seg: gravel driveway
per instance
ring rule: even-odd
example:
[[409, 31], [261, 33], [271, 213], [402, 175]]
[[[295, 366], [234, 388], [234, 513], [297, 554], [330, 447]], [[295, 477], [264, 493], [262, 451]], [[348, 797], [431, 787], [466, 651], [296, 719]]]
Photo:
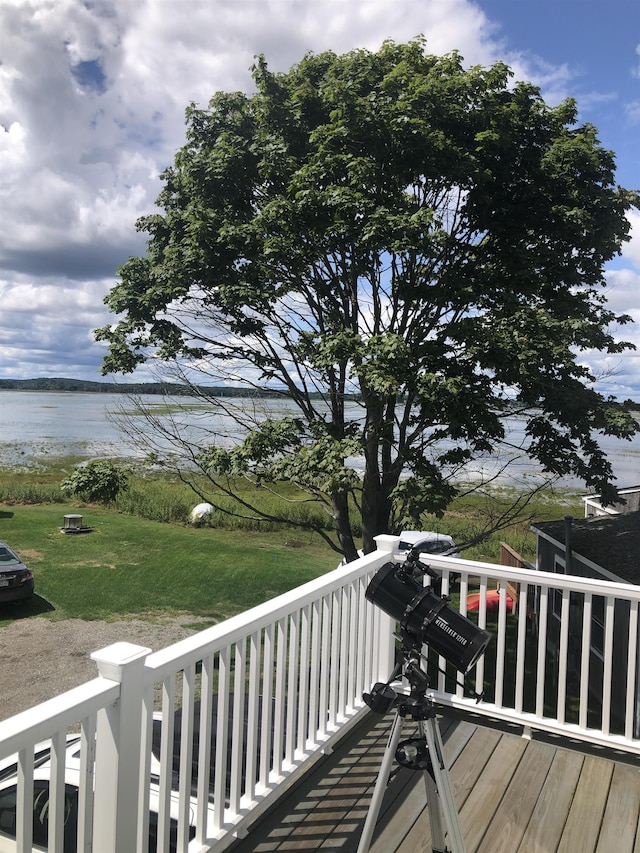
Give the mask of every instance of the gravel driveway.
[[18, 619], [0, 628], [2, 651], [0, 657], [0, 721], [94, 678], [98, 674], [95, 662], [90, 659], [90, 654], [115, 642], [125, 641], [148, 647], [155, 651], [197, 632], [195, 628], [185, 628], [181, 621], [193, 624], [198, 621], [194, 616], [186, 615], [162, 624], [133, 620], [110, 622], [77, 620], [53, 621], [40, 616]]

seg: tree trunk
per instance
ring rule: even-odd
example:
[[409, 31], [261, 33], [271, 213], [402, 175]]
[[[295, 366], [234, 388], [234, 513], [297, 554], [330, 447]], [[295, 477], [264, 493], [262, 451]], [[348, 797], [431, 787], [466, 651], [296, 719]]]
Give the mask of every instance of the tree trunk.
[[346, 562], [350, 562], [358, 558], [358, 554], [355, 542], [353, 536], [349, 517], [348, 494], [343, 492], [332, 495], [332, 502], [334, 510], [334, 518], [340, 546]]
[[395, 397], [382, 398], [368, 390], [364, 395], [366, 402], [367, 417], [364, 432], [364, 446], [365, 468], [363, 477], [361, 518], [362, 522], [363, 549], [365, 554], [376, 550], [375, 536], [389, 532], [389, 526], [392, 508], [390, 493], [397, 483], [397, 476], [391, 475], [391, 461], [386, 450], [394, 444], [392, 415], [395, 404]]
[[389, 523], [391, 511], [391, 502], [388, 495], [383, 487], [377, 474], [373, 474], [365, 472], [362, 491], [362, 526], [363, 548], [365, 554], [376, 550], [375, 536], [389, 532]]

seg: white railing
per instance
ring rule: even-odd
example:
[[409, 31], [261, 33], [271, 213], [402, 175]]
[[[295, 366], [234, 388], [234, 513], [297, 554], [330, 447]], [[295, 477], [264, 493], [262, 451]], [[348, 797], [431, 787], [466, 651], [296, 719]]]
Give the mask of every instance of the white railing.
[[[16, 752], [18, 781], [14, 828], [0, 798], [0, 850], [31, 851], [33, 836], [34, 744], [52, 740], [51, 795], [47, 828], [49, 851], [62, 851], [65, 819], [65, 781], [79, 788], [77, 850], [110, 853], [148, 849], [150, 834], [157, 837], [157, 851], [221, 850], [317, 757], [355, 721], [364, 706], [362, 693], [391, 670], [395, 654], [391, 619], [365, 600], [364, 592], [372, 575], [394, 555], [395, 537], [379, 537], [377, 552], [156, 653], [128, 643], [117, 643], [93, 654], [100, 676], [86, 685], [0, 723], [0, 762]], [[79, 725], [82, 739], [78, 766], [71, 769], [64, 753], [67, 734]], [[7, 838], [14, 832], [15, 847]]]
[[[455, 562], [447, 558], [429, 557], [430, 566], [443, 572], [443, 593], [448, 592], [450, 575], [460, 574], [452, 589], [453, 601], [459, 600], [459, 609], [483, 627], [489, 627], [495, 637], [468, 680], [471, 692], [484, 697], [477, 705], [474, 695], [466, 695], [443, 660], [431, 664], [437, 671], [437, 700], [445, 705], [470, 710], [533, 730], [574, 738], [595, 745], [640, 754], [640, 650], [638, 646], [638, 616], [640, 586], [482, 563], [473, 563]], [[477, 613], [468, 612], [467, 604], [477, 599]]]
[[[195, 827], [195, 849], [221, 849], [280, 794], [312, 758], [331, 748], [331, 743], [363, 709], [362, 693], [392, 668], [394, 651], [391, 620], [365, 600], [364, 593], [372, 574], [391, 558], [396, 538], [380, 536], [379, 551], [197, 635], [149, 656], [145, 665], [143, 738], [152, 739], [154, 697], [161, 696], [162, 734], [160, 749], [159, 849], [168, 849], [172, 770], [177, 774], [178, 801], [178, 851], [187, 849], [189, 826]], [[191, 774], [191, 755], [197, 755], [197, 777]], [[147, 763], [142, 774], [148, 779], [150, 750], [146, 750]], [[146, 836], [146, 826], [140, 822], [140, 843]], [[174, 722], [179, 724], [179, 738], [174, 736]], [[140, 810], [146, 815], [147, 803]]]
[[[51, 791], [48, 826], [49, 850], [62, 852], [65, 827], [64, 779], [78, 787], [78, 850], [108, 853], [148, 849], [150, 833], [160, 851], [219, 851], [237, 837], [358, 719], [364, 707], [362, 693], [389, 676], [396, 662], [392, 619], [363, 597], [369, 580], [388, 560], [398, 560], [396, 537], [378, 537], [378, 551], [258, 607], [156, 653], [123, 642], [94, 653], [100, 677], [77, 689], [0, 723], [0, 760], [17, 753], [16, 847], [9, 847], [0, 791], [0, 849], [31, 850], [34, 782], [34, 744], [49, 738], [52, 744]], [[447, 662], [427, 653], [424, 661], [438, 702], [449, 707], [640, 754], [637, 668], [638, 587], [433, 556], [428, 563], [443, 574], [443, 594], [451, 593], [451, 604], [492, 632], [494, 639], [464, 684]], [[78, 726], [80, 734], [80, 758], [72, 780], [64, 755], [66, 735]], [[485, 694], [478, 704], [472, 693]]]

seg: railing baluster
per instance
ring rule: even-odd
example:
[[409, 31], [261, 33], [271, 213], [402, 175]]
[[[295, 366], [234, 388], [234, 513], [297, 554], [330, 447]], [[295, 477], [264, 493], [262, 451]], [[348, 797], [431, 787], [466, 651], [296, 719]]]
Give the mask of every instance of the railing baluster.
[[630, 603], [628, 635], [627, 676], [625, 718], [625, 737], [630, 739], [638, 735], [634, 730], [634, 717], [637, 704], [636, 698], [638, 657], [638, 601]]
[[327, 734], [327, 727], [330, 708], [329, 703], [330, 660], [331, 638], [331, 616], [330, 595], [322, 598], [322, 626], [319, 693], [319, 725], [318, 730], [321, 738], [325, 738]]
[[500, 708], [503, 703], [504, 679], [505, 650], [506, 648], [506, 584], [502, 583], [499, 592], [498, 623], [497, 630], [496, 657], [496, 667], [495, 704]]
[[[467, 571], [461, 573], [459, 581], [459, 596], [460, 600], [459, 609], [463, 616], [467, 616], [467, 603], [469, 579]], [[474, 674], [474, 689], [479, 695], [482, 692], [481, 673], [476, 666]], [[461, 699], [464, 694], [464, 682], [461, 678], [456, 678], [456, 696]]]
[[566, 719], [566, 701], [568, 650], [569, 622], [569, 590], [563, 588], [561, 610], [560, 639], [558, 657], [557, 699], [556, 708], [556, 718], [560, 723], [564, 723]]
[[311, 608], [309, 604], [302, 609], [300, 616], [299, 670], [298, 710], [296, 748], [300, 755], [306, 754], [306, 746], [309, 730], [309, 688], [310, 632]]
[[171, 674], [162, 684], [162, 718], [160, 752], [159, 812], [158, 821], [158, 849], [168, 848], [170, 828], [170, 800], [173, 777], [173, 755], [175, 722], [175, 695], [176, 681], [175, 674]]
[[583, 728], [587, 728], [588, 722], [589, 694], [589, 688], [591, 649], [592, 600], [592, 593], [585, 593], [583, 604], [581, 654], [580, 675], [579, 704], [579, 726]]
[[287, 764], [291, 764], [294, 760], [296, 744], [296, 723], [298, 716], [299, 693], [298, 684], [300, 644], [300, 613], [296, 611], [290, 615], [289, 624], [288, 661], [287, 692], [286, 735], [286, 747], [285, 752]]
[[195, 662], [184, 668], [182, 683], [181, 734], [180, 747], [178, 825], [177, 849], [178, 853], [186, 853], [189, 840], [190, 799], [191, 795], [194, 735], [195, 666]]
[[244, 763], [244, 752], [243, 747], [245, 724], [245, 690], [246, 668], [246, 640], [236, 642], [235, 648], [235, 662], [233, 682], [233, 708], [231, 745], [230, 749], [231, 767], [229, 805], [231, 816], [239, 813]]
[[331, 597], [331, 624], [330, 665], [329, 670], [330, 674], [329, 687], [329, 731], [334, 731], [337, 725], [338, 715], [338, 681], [340, 665], [340, 636], [341, 614], [341, 601], [340, 590], [335, 590]]
[[62, 851], [63, 847], [64, 814], [65, 796], [65, 768], [66, 730], [61, 730], [52, 734], [51, 743], [51, 765], [48, 812], [48, 846], [51, 851]]
[[537, 653], [536, 678], [536, 708], [535, 713], [538, 718], [542, 718], [544, 714], [545, 684], [546, 674], [546, 649], [547, 627], [548, 603], [549, 588], [546, 586], [541, 586], [540, 603]]
[[367, 665], [367, 647], [370, 643], [367, 628], [367, 609], [365, 596], [366, 585], [363, 578], [358, 578], [355, 583], [353, 596], [356, 615], [353, 623], [354, 645], [353, 660], [355, 660], [355, 696], [361, 696], [364, 691], [368, 691], [371, 685], [367, 684], [366, 677], [368, 672]]
[[[377, 628], [380, 623], [380, 611], [372, 604], [366, 601], [364, 597], [364, 592], [368, 584], [368, 577], [363, 585], [363, 603], [365, 629], [364, 636], [371, 640], [364, 643], [364, 651], [363, 688], [368, 691], [372, 686], [376, 678], [377, 671], [376, 666], [374, 644], [374, 639], [377, 635]], [[385, 673], [384, 679], [391, 673]]]
[[340, 648], [338, 662], [339, 669], [338, 702], [338, 721], [344, 721], [347, 715], [348, 697], [347, 691], [350, 665], [349, 648], [349, 627], [350, 605], [347, 587], [343, 586], [340, 595], [341, 602], [340, 613], [341, 617], [340, 622]]
[[196, 830], [196, 839], [202, 844], [207, 834], [208, 801], [210, 796], [211, 778], [211, 752], [214, 699], [213, 695], [215, 658], [212, 653], [203, 657], [202, 664], [200, 686], [201, 693], [200, 698], [199, 736], [198, 748], [197, 807], [195, 826]]
[[359, 622], [358, 603], [359, 585], [357, 581], [349, 584], [348, 591], [349, 614], [348, 623], [348, 650], [347, 654], [348, 670], [347, 705], [346, 709], [348, 714], [352, 714], [355, 710], [362, 693], [359, 678], [360, 667], [359, 663], [360, 657], [358, 646], [362, 635], [358, 634]]
[[220, 650], [218, 662], [218, 685], [217, 714], [215, 740], [215, 762], [214, 785], [213, 818], [214, 830], [222, 829], [224, 824], [227, 778], [228, 732], [228, 716], [230, 689], [230, 649], [228, 645]]
[[602, 731], [606, 734], [610, 733], [611, 715], [612, 664], [613, 658], [614, 612], [614, 600], [612, 596], [607, 596], [606, 601], [605, 624], [604, 661], [602, 693]]
[[258, 734], [260, 689], [260, 636], [259, 632], [253, 632], [249, 638], [248, 650], [249, 658], [249, 670], [247, 700], [246, 739], [246, 756], [244, 794], [247, 806], [254, 801], [255, 795], [256, 776], [258, 771], [258, 759], [259, 739]]
[[528, 612], [528, 597], [529, 587], [527, 583], [522, 583], [520, 587], [517, 611], [517, 639], [514, 706], [517, 712], [520, 713], [524, 710], [524, 693], [525, 679], [527, 626]]
[[31, 850], [33, 837], [33, 815], [34, 783], [33, 779], [34, 757], [34, 744], [20, 750], [18, 756], [18, 778], [16, 816], [17, 846], [19, 851]]
[[285, 746], [285, 724], [286, 718], [285, 707], [287, 702], [286, 687], [286, 658], [287, 646], [286, 639], [287, 631], [286, 620], [283, 618], [278, 620], [276, 628], [277, 632], [275, 679], [275, 699], [273, 729], [273, 751], [272, 768], [277, 779], [282, 775], [283, 754]]
[[272, 623], [265, 627], [264, 634], [263, 674], [262, 682], [263, 686], [261, 739], [260, 750], [260, 782], [264, 789], [268, 786], [272, 762], [272, 753], [273, 701], [274, 664], [275, 652], [275, 627]]
[[319, 742], [320, 723], [319, 714], [321, 669], [322, 612], [322, 604], [321, 600], [315, 600], [311, 606], [311, 663], [309, 677], [309, 690], [310, 694], [309, 703], [309, 747]]
[[151, 761], [153, 738], [153, 711], [154, 703], [153, 688], [150, 684], [143, 692], [142, 700], [141, 751], [140, 769], [138, 786], [139, 806], [137, 836], [138, 849], [143, 849], [145, 841], [148, 845], [150, 819], [149, 815], [150, 797]]
[[93, 783], [95, 752], [95, 740], [96, 724], [95, 715], [91, 715], [82, 719], [80, 728], [81, 740], [78, 805], [78, 840], [77, 849], [81, 851], [90, 850], [93, 831]]
[[[478, 626], [483, 629], [486, 628], [486, 611], [487, 581], [487, 575], [480, 576], [480, 594], [478, 616]], [[479, 695], [483, 693], [484, 689], [485, 655], [483, 655], [476, 665], [476, 691]]]

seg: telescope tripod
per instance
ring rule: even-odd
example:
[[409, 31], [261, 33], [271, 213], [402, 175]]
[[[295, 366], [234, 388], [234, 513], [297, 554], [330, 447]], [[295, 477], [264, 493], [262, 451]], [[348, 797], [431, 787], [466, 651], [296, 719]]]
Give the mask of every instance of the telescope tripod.
[[[397, 707], [358, 848], [356, 853], [368, 853], [390, 774], [394, 758], [403, 766], [423, 771], [430, 825], [433, 853], [466, 853], [447, 768], [444, 759], [442, 739], [436, 715], [435, 699], [427, 694], [428, 678], [420, 666], [417, 657], [408, 657], [394, 672], [388, 684], [375, 684], [371, 694], [364, 694], [365, 702], [377, 713], [386, 713], [393, 705]], [[401, 671], [409, 681], [411, 688], [409, 696], [399, 696], [389, 685]], [[407, 717], [417, 721], [419, 737], [400, 742], [403, 726]], [[451, 848], [446, 846], [444, 827], [445, 826]]]

